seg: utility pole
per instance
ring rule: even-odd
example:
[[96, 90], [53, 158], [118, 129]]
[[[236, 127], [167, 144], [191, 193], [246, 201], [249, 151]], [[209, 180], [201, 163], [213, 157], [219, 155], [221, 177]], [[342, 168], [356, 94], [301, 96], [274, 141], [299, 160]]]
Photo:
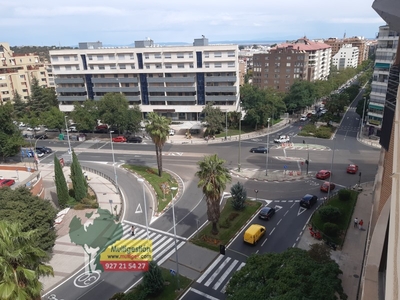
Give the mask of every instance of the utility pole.
[[239, 113], [240, 111], [239, 116], [239, 145], [238, 162], [238, 172], [242, 171], [241, 170], [241, 119], [242, 115], [241, 108], [241, 103], [240, 101]]
[[270, 135], [269, 131], [271, 118], [268, 118], [268, 128], [267, 143], [267, 149], [266, 164], [266, 176], [268, 176], [268, 168], [269, 152], [269, 139]]
[[363, 130], [364, 120], [365, 112], [366, 102], [367, 102], [365, 97], [362, 99], [364, 100], [363, 109], [361, 122], [360, 131], [360, 138], [362, 138]]
[[309, 169], [309, 148], [308, 143], [305, 142], [305, 140], [303, 140], [303, 144], [306, 144], [307, 146], [307, 160], [305, 161], [306, 165], [306, 175], [308, 175]]

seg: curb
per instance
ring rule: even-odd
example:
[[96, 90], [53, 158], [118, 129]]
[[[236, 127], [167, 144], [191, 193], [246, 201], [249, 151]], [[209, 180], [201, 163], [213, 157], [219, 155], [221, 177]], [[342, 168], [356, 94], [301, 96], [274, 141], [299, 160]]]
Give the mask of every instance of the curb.
[[286, 179], [277, 179], [273, 180], [263, 179], [259, 179], [251, 177], [245, 176], [232, 172], [230, 172], [231, 175], [235, 175], [236, 176], [244, 179], [256, 181], [261, 182], [287, 182], [300, 181], [306, 179], [307, 177], [306, 175], [294, 178]]

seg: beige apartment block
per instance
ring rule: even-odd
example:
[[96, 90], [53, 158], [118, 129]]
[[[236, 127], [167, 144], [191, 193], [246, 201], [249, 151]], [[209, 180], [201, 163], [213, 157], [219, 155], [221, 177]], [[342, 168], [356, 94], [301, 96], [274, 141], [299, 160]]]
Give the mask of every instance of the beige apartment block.
[[33, 53], [21, 55], [13, 53], [8, 43], [0, 42], [0, 103], [11, 102], [17, 92], [25, 102], [29, 98], [31, 91], [30, 89], [33, 78], [37, 78], [40, 86], [47, 87], [49, 79], [46, 66], [40, 60], [39, 55], [31, 54]]
[[364, 61], [368, 59], [369, 51], [368, 40], [367, 40], [363, 37], [353, 37], [349, 38], [345, 38], [341, 39], [335, 38], [329, 38], [325, 40], [324, 39], [324, 43], [332, 47], [332, 56], [336, 55], [340, 50], [344, 46], [348, 44], [352, 44], [352, 47], [357, 47], [359, 51], [358, 64], [359, 65]]

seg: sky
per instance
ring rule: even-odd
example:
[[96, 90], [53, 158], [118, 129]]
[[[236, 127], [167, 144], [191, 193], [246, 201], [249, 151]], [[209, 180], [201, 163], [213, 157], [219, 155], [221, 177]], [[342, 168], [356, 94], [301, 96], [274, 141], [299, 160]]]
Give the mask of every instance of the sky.
[[337, 0], [333, 1], [311, 0], [302, 1], [296, 0], [257, 0], [253, 1], [225, 0], [70, 0], [14, 0], [0, 0], [0, 23], [1, 27], [0, 42], [7, 42], [12, 46], [32, 45], [41, 46], [77, 46], [79, 42], [91, 42], [100, 41], [105, 45], [129, 45], [136, 41], [150, 38], [156, 43], [193, 43], [194, 38], [200, 38], [203, 34], [210, 42], [233, 41], [277, 41], [294, 40], [304, 36], [313, 39], [333, 37], [342, 38], [346, 33], [346, 37], [360, 36], [373, 39], [379, 31], [379, 26], [386, 24], [372, 8], [373, 0]]

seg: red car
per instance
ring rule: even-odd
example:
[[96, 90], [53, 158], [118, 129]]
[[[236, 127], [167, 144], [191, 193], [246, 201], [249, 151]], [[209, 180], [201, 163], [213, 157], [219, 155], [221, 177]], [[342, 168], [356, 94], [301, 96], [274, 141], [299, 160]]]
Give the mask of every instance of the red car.
[[347, 168], [347, 173], [354, 174], [356, 174], [358, 171], [358, 166], [354, 164], [349, 164]]
[[331, 172], [327, 170], [321, 170], [316, 174], [316, 178], [319, 179], [325, 180], [326, 179], [330, 177], [331, 176]]
[[335, 188], [335, 184], [333, 183], [325, 182], [321, 185], [320, 190], [323, 192], [328, 192], [329, 190], [331, 191]]
[[11, 179], [1, 179], [0, 182], [0, 187], [11, 186], [14, 184], [15, 184], [15, 180]]
[[126, 142], [126, 138], [123, 136], [118, 136], [111, 139], [113, 140], [111, 141], [116, 142]]

